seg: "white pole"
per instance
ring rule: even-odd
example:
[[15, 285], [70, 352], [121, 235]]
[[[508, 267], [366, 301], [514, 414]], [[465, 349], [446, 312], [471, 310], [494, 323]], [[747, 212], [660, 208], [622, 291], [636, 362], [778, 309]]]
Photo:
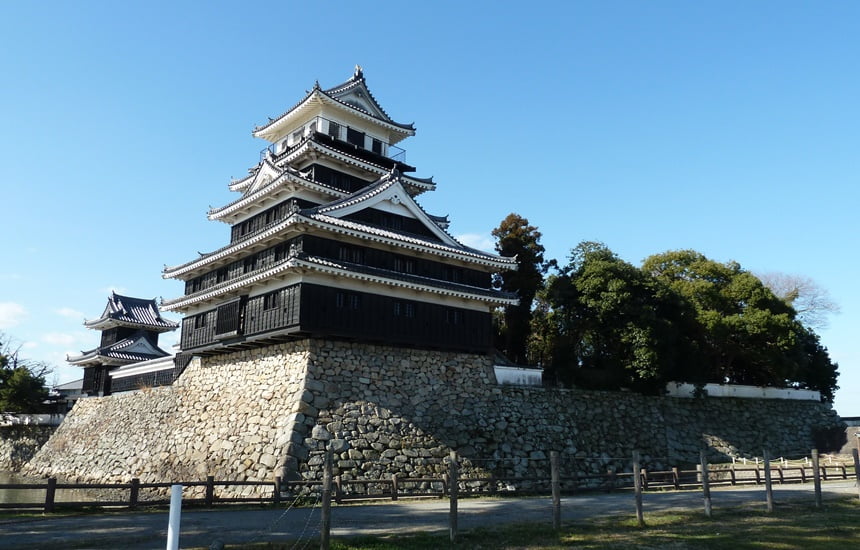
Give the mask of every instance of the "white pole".
[[171, 494], [169, 516], [169, 520], [166, 550], [179, 550], [179, 540], [181, 509], [182, 497], [182, 485], [171, 485]]

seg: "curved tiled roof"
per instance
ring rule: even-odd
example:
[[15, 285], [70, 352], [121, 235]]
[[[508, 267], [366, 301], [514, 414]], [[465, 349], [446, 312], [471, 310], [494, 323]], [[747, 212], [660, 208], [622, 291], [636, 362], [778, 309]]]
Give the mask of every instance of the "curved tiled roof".
[[219, 297], [230, 292], [237, 291], [293, 269], [304, 268], [344, 277], [405, 288], [410, 288], [439, 295], [445, 295], [470, 299], [478, 299], [482, 301], [497, 304], [515, 304], [519, 301], [515, 294], [461, 284], [383, 269], [299, 253], [237, 278], [185, 296], [163, 302], [162, 307], [167, 310], [178, 310], [194, 304]]
[[347, 271], [357, 274], [370, 275], [378, 278], [401, 282], [410, 285], [417, 285], [436, 288], [441, 293], [450, 293], [458, 295], [479, 296], [503, 303], [518, 302], [517, 294], [441, 280], [423, 276], [409, 274], [391, 270], [346, 262], [311, 256], [300, 256], [300, 259], [326, 267]]
[[[98, 363], [109, 364], [124, 364], [137, 362], [169, 356], [169, 353], [150, 343], [143, 331], [139, 331], [133, 335], [118, 341], [110, 345], [101, 347], [85, 352], [77, 356], [67, 356], [67, 361], [72, 364], [83, 365]], [[128, 349], [135, 347], [141, 348], [151, 351], [148, 353]]]
[[98, 319], [83, 322], [87, 328], [102, 330], [116, 326], [137, 327], [162, 332], [175, 330], [179, 324], [162, 318], [154, 299], [149, 300], [119, 295], [112, 291], [104, 311]]
[[[317, 81], [312, 90], [307, 93], [305, 97], [277, 117], [272, 118], [265, 124], [255, 127], [253, 131], [254, 134], [263, 131], [272, 126], [298, 108], [316, 94], [320, 94], [328, 99], [365, 116], [384, 122], [407, 132], [414, 133], [414, 123], [406, 124], [395, 122], [378, 103], [373, 95], [367, 87], [362, 71], [358, 68], [351, 78], [338, 86], [323, 90]], [[340, 100], [339, 96], [357, 87], [361, 87], [369, 99], [382, 115], [381, 117]]]
[[257, 201], [261, 198], [271, 193], [283, 185], [286, 181], [290, 181], [304, 185], [329, 194], [342, 197], [347, 195], [347, 192], [337, 188], [306, 179], [290, 171], [284, 171], [281, 175], [264, 186], [259, 189], [232, 202], [220, 208], [211, 208], [208, 213], [209, 220], [216, 220], [221, 218], [244, 206], [251, 204]]
[[[457, 246], [429, 240], [420, 236], [389, 230], [363, 223], [337, 218], [318, 211], [318, 209], [337, 203], [342, 205], [361, 196], [366, 197], [385, 190], [371, 186], [323, 207], [316, 207], [295, 212], [285, 219], [247, 235], [243, 238], [186, 263], [171, 267], [165, 266], [163, 273], [163, 278], [173, 278], [203, 266], [213, 261], [230, 255], [250, 245], [280, 233], [291, 225], [305, 222], [336, 233], [349, 234], [356, 237], [389, 244], [397, 244], [413, 250], [421, 250], [449, 257], [465, 257], [486, 265], [490, 265], [502, 269], [516, 269], [516, 259], [494, 255], [462, 245], [448, 235]], [[382, 186], [392, 180], [380, 180]]]
[[[381, 175], [389, 172], [391, 169], [335, 148], [333, 148], [317, 139], [318, 132], [305, 137], [299, 142], [277, 156], [276, 165], [281, 166], [289, 163], [305, 154], [310, 150], [321, 153], [365, 170]], [[272, 163], [267, 157], [249, 171], [249, 175], [241, 179], [231, 181], [228, 187], [232, 191], [245, 191], [253, 182], [254, 178], [263, 166], [264, 163]], [[415, 190], [414, 195], [430, 190], [434, 190], [436, 186], [432, 176], [424, 178], [408, 175], [402, 175], [403, 180]]]

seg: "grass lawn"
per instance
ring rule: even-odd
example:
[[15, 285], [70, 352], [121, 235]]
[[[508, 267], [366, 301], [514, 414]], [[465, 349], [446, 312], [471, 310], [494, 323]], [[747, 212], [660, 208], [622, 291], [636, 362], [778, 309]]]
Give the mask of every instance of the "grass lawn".
[[[404, 549], [433, 550], [446, 548], [469, 549], [545, 549], [568, 548], [599, 549], [726, 549], [821, 549], [846, 550], [860, 547], [860, 505], [857, 498], [826, 501], [821, 509], [799, 504], [784, 504], [779, 506], [774, 514], [768, 514], [762, 509], [727, 509], [715, 511], [712, 518], [706, 518], [701, 511], [646, 514], [646, 527], [639, 528], [633, 516], [615, 516], [604, 519], [564, 524], [558, 534], [552, 531], [550, 525], [521, 525], [461, 532], [456, 544], [451, 544], [447, 535], [380, 536], [332, 540], [331, 550], [383, 550]], [[288, 548], [319, 548], [319, 541], [293, 541], [282, 545], [264, 544], [249, 547], [255, 549], [284, 550]]]

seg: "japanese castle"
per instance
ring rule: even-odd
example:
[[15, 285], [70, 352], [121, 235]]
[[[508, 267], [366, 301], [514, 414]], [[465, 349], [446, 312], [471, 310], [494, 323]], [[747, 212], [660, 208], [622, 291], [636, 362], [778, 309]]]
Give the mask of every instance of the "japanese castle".
[[210, 210], [207, 218], [230, 225], [230, 243], [163, 272], [163, 277], [185, 281], [184, 296], [162, 302], [161, 309], [182, 313], [181, 352], [202, 356], [236, 351], [298, 338], [326, 338], [477, 353], [491, 352], [491, 312], [497, 306], [517, 303], [516, 296], [493, 289], [492, 274], [516, 268], [516, 260], [465, 247], [447, 232], [448, 218], [427, 213], [415, 200], [420, 195], [437, 187], [431, 178], [417, 178], [398, 144], [416, 133], [413, 125], [393, 121], [369, 91], [360, 66], [348, 81], [324, 90], [317, 84], [292, 108], [253, 130], [253, 136], [270, 142], [245, 178], [229, 182], [229, 189], [241, 195], [234, 202]]
[[84, 368], [82, 392], [89, 396], [108, 395], [113, 392], [139, 389], [143, 386], [167, 385], [173, 382], [174, 360], [173, 356], [158, 346], [159, 334], [177, 329], [179, 325], [162, 317], [154, 299], [149, 300], [124, 296], [112, 293], [100, 318], [84, 322], [84, 327], [101, 332], [101, 341], [98, 347], [75, 356], [66, 357], [68, 363]]

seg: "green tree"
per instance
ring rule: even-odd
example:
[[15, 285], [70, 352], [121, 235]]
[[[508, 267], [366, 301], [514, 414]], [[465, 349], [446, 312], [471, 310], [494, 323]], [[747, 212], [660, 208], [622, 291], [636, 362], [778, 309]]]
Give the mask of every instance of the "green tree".
[[702, 355], [698, 378], [710, 382], [786, 387], [790, 385], [820, 390], [824, 399], [831, 399], [836, 386], [837, 366], [831, 362], [825, 349], [821, 347], [816, 335], [800, 323], [792, 306], [778, 297], [754, 275], [735, 262], [718, 263], [693, 250], [680, 250], [654, 255], [644, 261], [642, 269], [680, 295], [693, 307], [699, 330]]
[[496, 330], [496, 344], [510, 360], [518, 364], [525, 364], [529, 362], [527, 350], [531, 327], [532, 307], [536, 294], [543, 284], [543, 278], [548, 266], [553, 262], [546, 262], [544, 258], [545, 248], [540, 244], [541, 232], [534, 226], [530, 225], [528, 220], [511, 212], [492, 233], [496, 241], [496, 250], [500, 255], [508, 257], [516, 256], [519, 268], [499, 274], [499, 285], [502, 290], [517, 293], [519, 300], [519, 304], [505, 307], [503, 316], [498, 320]]
[[48, 393], [45, 387], [45, 376], [51, 371], [45, 363], [29, 361], [19, 358], [19, 350], [11, 347], [8, 339], [0, 333], [0, 412], [38, 413], [44, 409], [44, 402], [48, 397]]
[[661, 392], [668, 379], [690, 362], [691, 345], [686, 340], [682, 327], [686, 304], [681, 299], [643, 271], [622, 260], [602, 243], [583, 242], [572, 250], [569, 263], [547, 281], [545, 291], [540, 294], [534, 322], [554, 335], [545, 342], [552, 350], [544, 349], [542, 355], [548, 357], [546, 368], [548, 376], [566, 384], [598, 389], [630, 388], [645, 393]]

